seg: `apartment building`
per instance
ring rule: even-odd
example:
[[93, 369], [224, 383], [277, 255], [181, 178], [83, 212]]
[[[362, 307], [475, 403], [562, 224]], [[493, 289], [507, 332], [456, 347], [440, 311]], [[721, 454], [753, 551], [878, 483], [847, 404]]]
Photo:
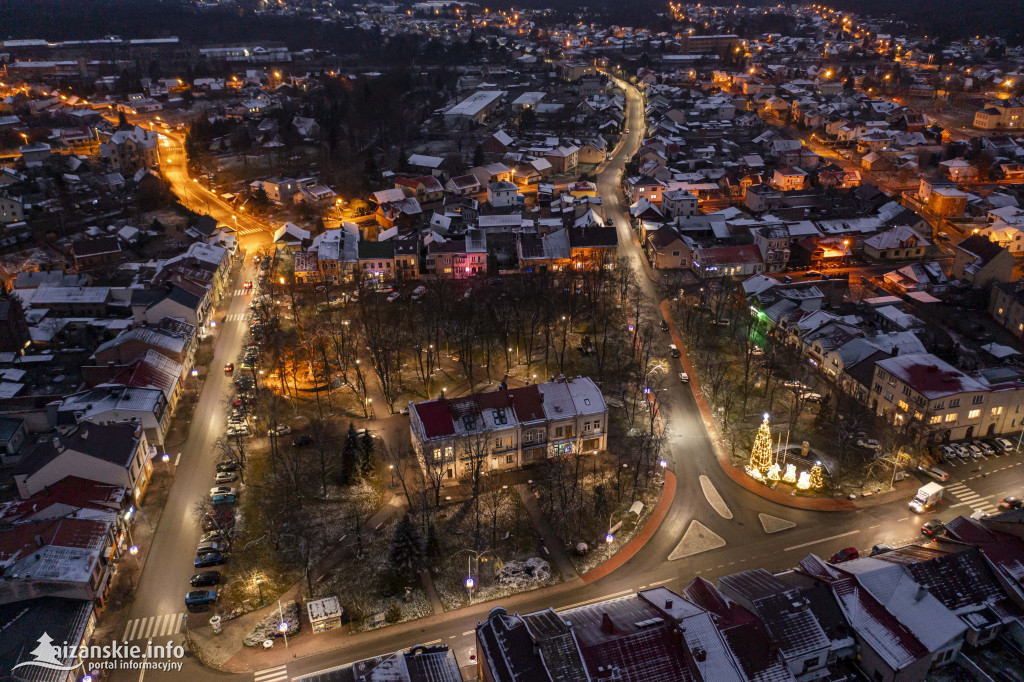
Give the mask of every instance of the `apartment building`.
[[485, 470], [508, 470], [543, 461], [550, 457], [571, 456], [597, 452], [607, 448], [608, 409], [600, 390], [590, 378], [565, 378], [515, 389], [503, 389], [451, 399], [445, 398], [410, 404], [410, 428], [413, 447], [427, 476], [436, 475], [449, 484], [470, 473], [479, 462]]

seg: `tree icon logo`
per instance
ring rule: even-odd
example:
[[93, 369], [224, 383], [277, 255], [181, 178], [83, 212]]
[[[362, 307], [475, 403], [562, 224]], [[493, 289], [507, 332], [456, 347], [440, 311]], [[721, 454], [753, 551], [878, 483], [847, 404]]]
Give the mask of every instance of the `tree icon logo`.
[[81, 662], [76, 665], [69, 666], [63, 665], [58, 656], [61, 652], [60, 648], [53, 644], [53, 639], [45, 632], [39, 637], [37, 647], [29, 653], [34, 657], [34, 660], [20, 663], [11, 668], [12, 671], [24, 666], [35, 666], [53, 670], [57, 670], [68, 671], [73, 670], [81, 666]]

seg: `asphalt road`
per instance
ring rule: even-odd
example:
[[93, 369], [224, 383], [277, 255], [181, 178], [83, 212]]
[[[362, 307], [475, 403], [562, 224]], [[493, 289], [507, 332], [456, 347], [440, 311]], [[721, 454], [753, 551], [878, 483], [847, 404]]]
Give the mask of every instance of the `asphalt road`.
[[[976, 509], [986, 509], [1002, 496], [1019, 493], [1022, 456], [1013, 455], [947, 466], [953, 478], [948, 499], [934, 512], [919, 517], [908, 512], [905, 499], [852, 512], [824, 513], [796, 510], [771, 503], [735, 484], [720, 469], [689, 386], [669, 381], [662, 407], [670, 437], [668, 459], [678, 481], [673, 504], [655, 535], [628, 563], [608, 576], [588, 585], [577, 579], [549, 589], [482, 604], [344, 639], [340, 649], [290, 662], [272, 678], [277, 682], [422, 643], [445, 643], [452, 648], [462, 666], [473, 665], [473, 628], [496, 604], [521, 613], [551, 607], [564, 608], [663, 584], [678, 591], [698, 575], [709, 578], [758, 567], [779, 570], [791, 567], [810, 551], [827, 557], [848, 545], [865, 551], [878, 542], [904, 544], [920, 540], [919, 525], [934, 515], [946, 520]], [[183, 611], [182, 602], [198, 532], [191, 509], [212, 484], [214, 461], [211, 445], [224, 428], [225, 418], [220, 405], [229, 381], [216, 369], [236, 354], [243, 331], [238, 323], [227, 323], [221, 330], [210, 378], [207, 382], [152, 550], [153, 554], [144, 571], [131, 617], [136, 618]], [[641, 253], [632, 241], [624, 206], [617, 200], [623, 163], [638, 149], [643, 128], [642, 103], [636, 90], [627, 87], [629, 133], [598, 180], [607, 215], [619, 231], [620, 251], [642, 269]], [[720, 539], [721, 546], [673, 561], [667, 559], [695, 520]], [[147, 672], [149, 681], [212, 680], [230, 676], [203, 668], [188, 658], [182, 673]], [[793, 525], [776, 534], [766, 532], [760, 513]], [[703, 475], [725, 503], [715, 508], [700, 482]], [[655, 285], [642, 278], [645, 292], [654, 304], [660, 297]], [[243, 297], [232, 302], [231, 312], [243, 310], [246, 303]], [[672, 361], [670, 377], [679, 371], [677, 361]], [[248, 673], [229, 677], [252, 680]]]

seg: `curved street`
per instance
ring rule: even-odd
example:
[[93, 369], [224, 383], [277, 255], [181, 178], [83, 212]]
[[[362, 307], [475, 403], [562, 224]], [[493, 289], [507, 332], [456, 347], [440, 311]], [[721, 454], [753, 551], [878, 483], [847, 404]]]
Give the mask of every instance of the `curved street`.
[[[474, 665], [474, 627], [497, 604], [521, 613], [547, 608], [565, 608], [662, 584], [679, 591], [697, 575], [710, 578], [758, 567], [776, 571], [793, 566], [810, 551], [826, 557], [848, 545], [864, 550], [876, 543], [906, 544], [920, 540], [919, 525], [928, 516], [911, 516], [906, 506], [909, 496], [879, 500], [850, 512], [813, 512], [777, 505], [736, 484], [721, 468], [689, 384], [670, 383], [661, 411], [669, 436], [669, 465], [677, 480], [674, 498], [663, 521], [639, 552], [607, 576], [591, 582], [578, 578], [564, 584], [352, 636], [315, 635], [331, 650], [301, 658], [277, 645], [271, 652], [245, 651], [243, 667], [250, 672], [231, 678], [251, 681], [253, 672], [279, 667], [272, 682], [282, 681], [417, 644], [444, 643], [452, 648], [461, 666]], [[243, 334], [242, 323], [230, 322], [221, 328], [214, 359], [169, 496], [136, 596], [130, 619], [182, 611], [181, 596], [192, 566], [181, 558], [191, 554], [200, 533], [191, 510], [212, 478], [215, 456], [211, 446], [225, 424], [220, 404], [229, 384], [217, 367], [237, 353]], [[633, 240], [621, 191], [621, 176], [625, 163], [640, 147], [644, 127], [642, 95], [626, 84], [628, 134], [610, 159], [597, 181], [607, 215], [618, 230], [620, 253], [632, 260], [639, 273], [644, 273], [643, 255]], [[989, 502], [1009, 492], [1019, 474], [1019, 454], [951, 467], [952, 477]], [[161, 151], [173, 157], [163, 171], [186, 202], [210, 201], [211, 215], [232, 226], [230, 209], [188, 179], [179, 142]], [[182, 671], [195, 682], [229, 677], [229, 673], [211, 671], [188, 657]], [[943, 520], [971, 512], [969, 505], [952, 500], [937, 513]], [[655, 310], [661, 298], [656, 284], [642, 275], [643, 288]], [[264, 227], [239, 217], [240, 231], [255, 241]], [[180, 673], [147, 671], [148, 681], [180, 679]], [[244, 311], [247, 301], [244, 295], [230, 301], [230, 312]], [[118, 673], [119, 682], [131, 680], [138, 674]], [[265, 673], [255, 682], [271, 682]], [[687, 544], [678, 547], [688, 530]], [[716, 493], [727, 507], [724, 514]], [[684, 557], [670, 561], [673, 552]]]

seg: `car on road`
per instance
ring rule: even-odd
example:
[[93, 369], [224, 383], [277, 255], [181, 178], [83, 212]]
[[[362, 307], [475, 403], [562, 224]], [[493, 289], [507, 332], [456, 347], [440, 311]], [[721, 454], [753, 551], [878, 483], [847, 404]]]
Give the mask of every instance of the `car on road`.
[[290, 434], [292, 430], [288, 425], [278, 424], [267, 432], [268, 437], [275, 436], [281, 436]]
[[230, 483], [236, 481], [238, 478], [238, 474], [234, 472], [221, 472], [216, 474], [215, 479], [215, 483], [221, 484], [222, 483]]
[[821, 276], [821, 272], [816, 270], [809, 270], [804, 273], [804, 277], [819, 277]]
[[998, 438], [993, 441], [993, 445], [1004, 453], [1008, 453], [1014, 449], [1014, 445], [1009, 439], [1003, 438]]
[[680, 371], [679, 376], [681, 383], [689, 383], [689, 378], [687, 373], [685, 372], [681, 372]]
[[221, 565], [226, 562], [226, 556], [220, 553], [212, 552], [197, 556], [193, 563], [195, 568], [203, 568]]
[[216, 467], [217, 472], [233, 472], [238, 471], [239, 467], [238, 463], [230, 460], [225, 460], [218, 463]]
[[799, 381], [793, 380], [783, 382], [783, 386], [787, 388], [799, 389], [803, 389], [810, 388], [803, 384]]
[[849, 547], [840, 550], [831, 556], [829, 561], [832, 563], [840, 563], [859, 558], [859, 552], [857, 548], [853, 547]]
[[399, 300], [401, 297], [401, 292], [395, 291], [387, 296], [386, 301], [390, 303]]
[[186, 606], [196, 606], [216, 603], [218, 596], [216, 590], [195, 590], [187, 593], [185, 597], [185, 602]]
[[193, 587], [206, 587], [216, 585], [220, 582], [221, 576], [221, 572], [214, 570], [204, 571], [194, 574], [190, 580], [190, 585]]
[[669, 350], [671, 357], [675, 358], [679, 358], [681, 354], [679, 350], [674, 343], [669, 345]]
[[875, 439], [867, 438], [861, 438], [856, 440], [855, 444], [859, 447], [873, 451], [877, 451], [881, 449], [881, 445], [879, 441]]
[[229, 362], [224, 365], [224, 372], [227, 374], [231, 374], [234, 370], [234, 364], [230, 362]]
[[805, 391], [800, 394], [799, 399], [808, 402], [820, 403], [822, 400], [821, 394], [814, 392], [809, 391]]
[[253, 288], [253, 282], [251, 281], [246, 281], [244, 285], [244, 289], [248, 290], [252, 290]]
[[237, 489], [233, 487], [227, 486], [215, 486], [210, 489], [210, 495], [230, 494], [237, 495]]
[[930, 519], [921, 526], [921, 530], [922, 534], [930, 538], [938, 537], [945, 533], [945, 526], [943, 522], [938, 519]]
[[917, 469], [920, 473], [930, 477], [939, 482], [944, 483], [949, 481], [950, 475], [946, 472], [940, 469], [933, 467], [918, 466]]
[[211, 496], [211, 504], [215, 507], [230, 505], [237, 502], [237, 496], [232, 494], [219, 494]]
[[669, 331], [669, 326], [667, 322], [668, 321], [662, 320], [660, 324], [660, 328], [664, 331]]
[[894, 551], [895, 547], [888, 543], [880, 543], [873, 546], [869, 556], [876, 556], [890, 552]]
[[304, 434], [299, 436], [292, 441], [292, 445], [295, 447], [303, 447], [311, 444], [313, 441], [312, 437]]
[[1013, 496], [1002, 499], [998, 504], [998, 508], [1001, 510], [1012, 510], [1024, 508], [1024, 500], [1014, 496]]

